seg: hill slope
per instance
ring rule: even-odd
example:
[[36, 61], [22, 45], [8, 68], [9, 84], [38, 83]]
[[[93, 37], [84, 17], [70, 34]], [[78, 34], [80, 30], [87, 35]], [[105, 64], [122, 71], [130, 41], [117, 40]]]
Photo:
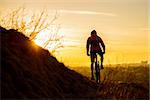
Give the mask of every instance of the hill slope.
[[1, 52], [1, 88], [2, 86], [1, 97], [4, 98], [93, 98], [94, 95], [96, 91], [96, 85], [93, 83], [89, 81], [84, 77], [76, 72], [65, 67], [63, 63], [59, 63], [56, 58], [52, 56], [49, 52], [36, 45], [21, 33], [18, 32], [12, 29], [11, 30], [7, 30], [1, 27], [0, 28], [0, 32], [1, 42], [0, 46]]
[[148, 100], [149, 98], [149, 89], [148, 89], [144, 87], [140, 84], [134, 83], [124, 83], [114, 82], [110, 80], [103, 81], [97, 88], [96, 84], [90, 81], [89, 80], [78, 73], [65, 67], [63, 63], [58, 62], [56, 58], [52, 56], [49, 52], [36, 45], [32, 42], [26, 37], [23, 34], [11, 29], [12, 30], [7, 30], [1, 27], [0, 28], [0, 38], [1, 42], [0, 46], [1, 54], [1, 66], [0, 70], [1, 82], [1, 98], [4, 99], [8, 99], [12, 98], [17, 99], [24, 98], [24, 99], [28, 98], [41, 99], [45, 99], [50, 98], [54, 99], [79, 98], [88, 98], [115, 99], [141, 99]]

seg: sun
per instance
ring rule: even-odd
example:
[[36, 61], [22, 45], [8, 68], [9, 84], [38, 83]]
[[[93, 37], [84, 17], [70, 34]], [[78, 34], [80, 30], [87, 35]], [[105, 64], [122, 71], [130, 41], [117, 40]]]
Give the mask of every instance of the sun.
[[50, 36], [50, 34], [48, 30], [43, 30], [45, 31], [40, 31], [42, 32], [38, 33], [34, 40], [35, 43], [40, 46], [43, 47], [45, 46], [45, 42], [48, 41], [48, 40]]
[[63, 42], [65, 41], [62, 41], [62, 36], [63, 38], [64, 32], [62, 30], [58, 31], [54, 30], [44, 30], [39, 33], [37, 35], [34, 40], [35, 44], [36, 44], [40, 46], [45, 49], [49, 50], [50, 52], [55, 50], [56, 49], [58, 48], [56, 47], [61, 47], [64, 43]]

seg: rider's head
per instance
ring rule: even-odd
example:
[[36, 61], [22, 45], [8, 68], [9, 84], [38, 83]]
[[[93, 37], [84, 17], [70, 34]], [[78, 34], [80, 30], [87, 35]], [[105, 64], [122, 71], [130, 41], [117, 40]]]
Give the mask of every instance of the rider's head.
[[91, 35], [97, 35], [97, 33], [94, 29], [91, 33]]

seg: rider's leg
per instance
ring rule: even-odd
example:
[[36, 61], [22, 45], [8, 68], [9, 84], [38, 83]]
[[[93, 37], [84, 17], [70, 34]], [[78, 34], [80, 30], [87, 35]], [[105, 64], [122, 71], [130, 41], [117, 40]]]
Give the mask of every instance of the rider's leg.
[[95, 62], [91, 62], [91, 78], [93, 81], [94, 77], [94, 65], [93, 67], [94, 63]]
[[93, 81], [94, 77], [94, 53], [91, 52], [90, 54], [91, 62], [91, 78]]
[[104, 58], [102, 53], [100, 56], [101, 56], [100, 61], [101, 59], [101, 69], [105, 69], [103, 67], [103, 62]]

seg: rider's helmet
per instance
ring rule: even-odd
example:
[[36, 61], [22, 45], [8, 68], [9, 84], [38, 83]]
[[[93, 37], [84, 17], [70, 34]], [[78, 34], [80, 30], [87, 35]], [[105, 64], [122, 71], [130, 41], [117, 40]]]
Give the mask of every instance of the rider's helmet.
[[94, 34], [97, 35], [97, 33], [94, 29], [91, 33], [92, 36]]

